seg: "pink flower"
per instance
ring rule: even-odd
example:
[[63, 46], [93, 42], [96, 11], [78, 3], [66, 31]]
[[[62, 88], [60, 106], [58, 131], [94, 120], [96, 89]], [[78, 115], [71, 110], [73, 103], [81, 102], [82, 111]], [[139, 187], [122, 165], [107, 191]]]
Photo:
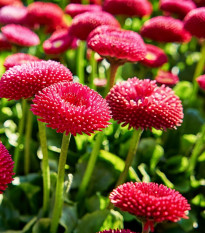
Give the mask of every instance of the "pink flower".
[[77, 48], [77, 38], [75, 38], [69, 34], [69, 30], [67, 29], [63, 29], [61, 30], [55, 31], [51, 36], [51, 37], [44, 41], [43, 46], [44, 52], [47, 54], [59, 54], [64, 52], [70, 48]]
[[174, 129], [182, 123], [183, 115], [183, 110], [181, 102], [178, 96], [175, 95], [171, 88], [163, 86], [159, 87], [156, 85], [156, 81], [152, 81], [148, 79], [140, 80], [135, 77], [122, 82], [116, 85], [111, 89], [106, 98], [112, 113], [113, 119], [124, 124], [121, 126], [129, 125], [129, 128], [133, 127], [136, 129], [140, 128], [143, 129], [152, 129], [152, 127], [157, 128], [155, 129], [165, 130], [169, 128], [174, 128]]
[[21, 65], [28, 62], [36, 61], [40, 60], [40, 59], [36, 57], [29, 54], [21, 53], [18, 53], [10, 55], [5, 59], [4, 64], [4, 66], [7, 70], [12, 67], [17, 65]]
[[186, 42], [190, 41], [191, 37], [191, 36], [188, 31], [187, 31], [183, 28], [184, 26], [183, 22], [177, 19], [175, 19], [171, 17], [160, 16], [156, 16], [145, 22], [140, 32], [142, 36], [158, 42]]
[[182, 18], [184, 18], [185, 17], [187, 13], [196, 8], [196, 6], [192, 0], [182, 0], [178, 1], [172, 0], [161, 0], [160, 3], [160, 9], [166, 12], [168, 12], [173, 13], [178, 15]]
[[119, 229], [115, 230], [109, 229], [111, 230], [106, 230], [98, 232], [99, 233], [136, 233], [132, 231], [128, 229], [117, 230]]
[[205, 7], [200, 7], [202, 8], [197, 8], [189, 12], [186, 16], [184, 20], [184, 28], [188, 31], [194, 36], [198, 37], [199, 38], [205, 38]]
[[17, 6], [7, 5], [9, 6], [5, 6], [0, 9], [0, 23], [3, 24], [25, 24], [25, 22], [27, 15], [27, 8], [22, 6]]
[[11, 24], [9, 24], [1, 28], [2, 31], [4, 35], [8, 40], [9, 42], [22, 46], [29, 46], [27, 47], [38, 45], [40, 42], [39, 37], [34, 32], [27, 28], [23, 26], [19, 25]]
[[87, 41], [88, 47], [107, 59], [110, 62], [115, 61], [119, 63], [123, 64], [126, 62], [136, 62], [140, 60], [143, 60], [146, 54], [146, 48], [144, 43], [141, 37], [138, 33], [132, 31], [124, 30], [117, 28], [109, 26], [101, 26], [92, 31], [89, 36]]
[[56, 131], [61, 133], [66, 132], [66, 134], [70, 133], [74, 135], [84, 133], [89, 135], [95, 131], [95, 130], [99, 131], [103, 128], [107, 127], [109, 124], [108, 122], [111, 118], [109, 109], [107, 104], [105, 100], [96, 92], [88, 87], [78, 83], [64, 82], [59, 82], [44, 89], [36, 95], [33, 101], [34, 103], [31, 110], [34, 114], [40, 117], [39, 121], [45, 122], [48, 124], [47, 126], [58, 130]]
[[145, 57], [144, 60], [140, 61], [143, 65], [150, 67], [160, 67], [165, 63], [167, 63], [168, 59], [166, 55], [163, 50], [156, 46], [150, 44], [146, 44], [146, 46], [147, 52]]
[[142, 16], [150, 15], [152, 12], [152, 7], [151, 3], [147, 0], [131, 0], [127, 1], [121, 0], [105, 0], [103, 6], [103, 10], [104, 10], [114, 15], [120, 15], [135, 16], [144, 17]]
[[70, 29], [70, 33], [81, 40], [86, 40], [90, 32], [96, 28], [102, 25], [108, 25], [118, 27], [120, 27], [120, 25], [118, 21], [110, 14], [105, 12], [86, 12], [76, 16], [73, 20]]
[[168, 86], [172, 86], [179, 82], [179, 77], [168, 71], [159, 70], [157, 76], [155, 77], [155, 81], [156, 80], [158, 84], [163, 84]]
[[63, 81], [67, 81], [69, 82], [73, 80], [72, 74], [71, 74], [70, 70], [61, 64], [57, 62], [53, 61], [34, 61], [36, 62], [27, 63], [20, 66], [15, 66], [11, 68], [5, 72], [0, 80], [0, 98], [5, 98], [17, 100], [23, 98], [29, 98], [36, 94], [45, 87], [58, 82]]
[[0, 141], [0, 194], [2, 194], [4, 190], [8, 187], [8, 184], [12, 182], [13, 178], [11, 177], [16, 174], [13, 172], [14, 163], [11, 157], [11, 156], [5, 146]]
[[182, 218], [188, 218], [186, 215], [188, 210], [190, 210], [190, 206], [185, 198], [178, 192], [173, 189], [168, 188], [164, 185], [150, 182], [151, 183], [139, 182], [129, 182], [121, 185], [112, 191], [109, 197], [112, 203], [123, 211], [126, 211], [134, 215], [145, 224], [144, 230], [149, 229], [154, 230], [154, 223], [157, 223], [167, 221], [177, 222]]
[[199, 76], [196, 80], [201, 89], [205, 90], [205, 75], [200, 75], [202, 76]]
[[5, 50], [11, 50], [12, 46], [12, 45], [3, 34], [3, 33], [0, 32], [0, 51]]
[[87, 12], [93, 11], [95, 12], [102, 11], [102, 7], [98, 5], [90, 5], [74, 4], [69, 4], [66, 6], [65, 13], [70, 15], [71, 17], [75, 17], [76, 15], [81, 14]]
[[22, 1], [20, 0], [0, 0], [0, 7], [7, 6], [8, 5], [23, 6]]

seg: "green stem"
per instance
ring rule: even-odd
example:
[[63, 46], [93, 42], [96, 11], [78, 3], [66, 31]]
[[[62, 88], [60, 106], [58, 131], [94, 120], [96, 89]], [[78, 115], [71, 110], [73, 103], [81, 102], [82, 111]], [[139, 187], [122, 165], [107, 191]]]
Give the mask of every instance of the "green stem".
[[196, 81], [196, 78], [200, 76], [202, 73], [204, 68], [205, 60], [205, 41], [203, 41], [201, 48], [200, 60], [198, 62], [194, 73], [193, 80], [193, 91], [192, 98], [195, 97], [196, 97], [198, 90], [199, 86], [198, 88], [198, 85]]
[[205, 137], [205, 125], [202, 126], [201, 135], [200, 134], [199, 138], [196, 143], [194, 148], [190, 157], [188, 171], [189, 175], [190, 174], [194, 171], [197, 161], [197, 159], [201, 151], [201, 149], [204, 143]]
[[84, 41], [80, 41], [79, 44], [79, 46], [77, 50], [77, 75], [79, 78], [79, 82], [82, 84], [84, 84], [85, 80], [84, 79], [84, 59], [85, 45], [86, 45]]
[[59, 161], [58, 170], [57, 183], [56, 187], [55, 200], [52, 218], [51, 225], [51, 233], [55, 233], [57, 232], [58, 224], [60, 217], [63, 205], [63, 197], [64, 185], [65, 167], [67, 156], [68, 148], [70, 140], [71, 134], [69, 134], [66, 136], [65, 132], [63, 135], [61, 150]]
[[80, 200], [84, 195], [87, 188], [89, 182], [94, 169], [98, 155], [99, 155], [100, 148], [102, 143], [104, 134], [103, 132], [99, 132], [97, 135], [96, 141], [95, 141], [93, 150], [92, 151], [91, 155], [89, 159], [87, 167], [84, 175], [83, 178], [82, 182], [79, 188], [78, 194], [77, 195], [77, 199]]
[[90, 83], [90, 88], [95, 90], [96, 88], [96, 86], [94, 84], [94, 78], [96, 77], [97, 67], [97, 63], [95, 59], [95, 53], [93, 50], [91, 53], [91, 57], [90, 62], [92, 69], [91, 68]]
[[43, 178], [43, 213], [45, 216], [48, 212], [49, 205], [50, 187], [50, 173], [48, 157], [47, 144], [46, 134], [45, 123], [38, 121], [39, 137], [40, 141], [41, 149], [43, 156], [42, 162]]
[[19, 166], [19, 165], [20, 155], [19, 157], [20, 153], [19, 154], [20, 150], [20, 147], [22, 143], [23, 137], [23, 135], [25, 123], [26, 114], [27, 102], [25, 99], [22, 99], [22, 105], [21, 103], [22, 109], [22, 116], [19, 122], [18, 135], [17, 145], [14, 152], [14, 171], [16, 174]]
[[133, 134], [131, 139], [129, 151], [125, 162], [125, 166], [123, 172], [121, 173], [115, 186], [116, 187], [120, 185], [126, 181], [124, 180], [126, 180], [129, 169], [130, 165], [131, 166], [134, 156], [135, 156], [139, 141], [140, 138], [143, 131], [143, 130], [140, 129], [136, 130], [134, 128]]
[[25, 158], [24, 165], [24, 172], [26, 176], [29, 172], [30, 168], [30, 153], [31, 149], [30, 151], [31, 137], [32, 129], [33, 113], [29, 110], [31, 109], [27, 108], [27, 120], [26, 124], [25, 141], [25, 147], [24, 160]]

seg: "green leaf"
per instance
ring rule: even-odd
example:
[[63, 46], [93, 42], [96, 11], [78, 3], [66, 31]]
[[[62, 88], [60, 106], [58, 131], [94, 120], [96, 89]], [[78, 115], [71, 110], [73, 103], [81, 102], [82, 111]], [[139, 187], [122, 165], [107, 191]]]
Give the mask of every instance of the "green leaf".
[[172, 89], [174, 90], [176, 95], [179, 96], [180, 99], [184, 100], [189, 99], [189, 98], [192, 94], [193, 90], [193, 86], [192, 83], [191, 83], [187, 81], [180, 81], [180, 82], [176, 84], [176, 86]]
[[160, 145], [156, 145], [153, 151], [153, 152], [150, 162], [150, 169], [152, 173], [154, 172], [157, 165], [160, 159], [164, 154], [164, 150]]
[[93, 212], [98, 210], [102, 210], [106, 208], [109, 202], [109, 199], [105, 197], [100, 195], [100, 193], [96, 193], [98, 194], [91, 196], [91, 197], [86, 199], [86, 208], [88, 211], [89, 212]]
[[191, 201], [192, 204], [199, 206], [203, 208], [205, 207], [205, 198], [201, 192], [200, 194], [196, 195]]
[[101, 228], [100, 227], [100, 231], [111, 229], [123, 229], [123, 217], [119, 212], [112, 210], [111, 209], [109, 214], [105, 220]]
[[187, 157], [184, 157], [180, 155], [177, 155], [172, 157], [168, 159], [167, 159], [165, 167], [166, 170], [170, 172], [168, 173], [175, 174], [180, 173], [186, 171], [188, 167], [189, 163], [189, 161]]
[[51, 220], [48, 218], [42, 218], [38, 220], [33, 227], [32, 232], [33, 233], [41, 233], [50, 232], [50, 226]]

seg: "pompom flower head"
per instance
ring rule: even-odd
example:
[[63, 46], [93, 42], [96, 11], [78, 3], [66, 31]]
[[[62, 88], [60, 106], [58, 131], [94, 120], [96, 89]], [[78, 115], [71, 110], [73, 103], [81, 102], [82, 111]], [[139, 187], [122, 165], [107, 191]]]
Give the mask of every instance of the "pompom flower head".
[[75, 17], [76, 15], [81, 14], [86, 12], [90, 12], [94, 11], [95, 12], [102, 11], [102, 7], [98, 5], [90, 5], [74, 4], [69, 4], [66, 6], [65, 13], [70, 15], [71, 17]]
[[205, 38], [205, 7], [200, 7], [202, 8], [197, 8], [189, 12], [186, 16], [184, 20], [184, 28], [188, 31], [194, 36], [198, 37], [199, 38]]
[[185, 17], [187, 13], [196, 8], [196, 7], [195, 3], [191, 0], [182, 0], [178, 1], [172, 0], [161, 0], [160, 3], [160, 9], [166, 12], [173, 13], [173, 14], [177, 14], [180, 18], [184, 18]]
[[199, 76], [196, 80], [201, 89], [205, 90], [205, 75], [200, 75], [202, 76]]
[[5, 146], [0, 141], [0, 194], [2, 194], [8, 186], [8, 184], [12, 182], [13, 178], [11, 177], [14, 175], [13, 171], [14, 163], [11, 157], [11, 156]]
[[112, 191], [109, 197], [112, 203], [123, 211], [126, 211], [134, 215], [145, 224], [144, 226], [144, 230], [154, 230], [154, 223], [157, 223], [167, 221], [177, 222], [182, 218], [188, 218], [186, 215], [188, 210], [190, 210], [190, 206], [187, 201], [180, 193], [161, 184], [140, 182], [129, 182], [121, 185]]
[[38, 45], [40, 42], [39, 37], [34, 32], [27, 28], [23, 26], [19, 25], [11, 24], [9, 24], [1, 28], [2, 31], [4, 35], [8, 40], [10, 42], [14, 44], [16, 44], [20, 46], [28, 46], [26, 47], [34, 46]]
[[61, 8], [56, 4], [48, 2], [44, 2], [38, 1], [40, 2], [35, 2], [31, 3], [28, 7], [28, 18], [29, 22], [33, 24], [46, 25], [57, 25], [61, 23], [62, 21], [63, 16], [63, 12]]
[[10, 55], [6, 58], [4, 62], [4, 66], [7, 70], [12, 67], [17, 65], [21, 65], [25, 63], [36, 61], [37, 61], [41, 60], [37, 57], [29, 54], [21, 53], [17, 53]]
[[163, 84], [168, 86], [172, 86], [179, 82], [179, 77], [171, 72], [167, 71], [159, 70], [156, 77], [155, 76], [155, 80], [156, 80], [158, 84]]
[[27, 16], [27, 8], [22, 6], [12, 6], [8, 5], [10, 6], [5, 6], [0, 9], [0, 23], [3, 24], [24, 24]]
[[143, 65], [150, 67], [160, 67], [165, 63], [169, 60], [168, 59], [166, 55], [163, 50], [156, 46], [150, 44], [146, 44], [146, 46], [147, 52], [145, 57], [144, 60], [140, 61]]
[[81, 40], [86, 40], [90, 32], [96, 28], [102, 25], [108, 25], [116, 27], [120, 27], [120, 25], [118, 21], [110, 14], [105, 12], [85, 12], [85, 13], [78, 15], [73, 19], [72, 24], [70, 28], [70, 33]]
[[136, 233], [132, 231], [128, 229], [117, 230], [119, 229], [115, 230], [109, 229], [111, 230], [106, 230], [98, 232], [99, 233]]
[[142, 36], [158, 42], [189, 42], [191, 38], [191, 36], [189, 32], [184, 29], [184, 25], [182, 21], [175, 19], [171, 17], [160, 16], [156, 16], [145, 22], [140, 32]]
[[29, 63], [23, 64], [20, 66], [15, 66], [6, 71], [3, 75], [0, 81], [0, 98], [5, 98], [17, 100], [23, 98], [29, 98], [38, 93], [38, 91], [43, 89], [43, 88], [55, 83], [62, 81], [72, 81], [73, 79], [72, 75], [69, 69], [57, 62], [53, 61], [37, 61]]
[[67, 49], [72, 48], [76, 48], [77, 46], [77, 38], [74, 37], [70, 35], [68, 29], [63, 29], [55, 32], [51, 35], [51, 37], [44, 41], [43, 46], [44, 52], [47, 54], [59, 54], [65, 52]]
[[126, 0], [128, 1], [122, 0], [105, 0], [103, 6], [103, 10], [104, 10], [114, 15], [118, 15], [135, 16], [144, 17], [142, 16], [150, 15], [152, 12], [152, 7], [151, 3], [147, 0]]
[[87, 41], [88, 47], [107, 59], [110, 63], [114, 61], [123, 64], [126, 62], [135, 62], [144, 59], [144, 58], [146, 54], [146, 48], [142, 38], [141, 37], [138, 33], [132, 31], [124, 30], [115, 27], [107, 26], [101, 26], [92, 31], [89, 36]]
[[109, 124], [108, 122], [111, 118], [109, 109], [107, 104], [105, 100], [96, 92], [88, 87], [78, 83], [64, 82], [59, 82], [44, 89], [36, 95], [33, 101], [34, 103], [31, 110], [34, 114], [40, 117], [40, 121], [47, 123], [47, 126], [57, 130], [57, 132], [69, 134], [70, 133], [74, 135], [84, 133], [89, 135], [95, 131], [95, 130], [99, 131], [103, 128], [107, 127]]
[[121, 126], [129, 125], [129, 128], [142, 129], [150, 129], [153, 127], [157, 129], [164, 130], [174, 128], [182, 123], [183, 114], [183, 110], [182, 105], [180, 100], [174, 93], [171, 88], [163, 86], [159, 87], [156, 85], [156, 81], [152, 81], [148, 79], [140, 80], [136, 78], [129, 79], [114, 86], [107, 95], [106, 99], [110, 107], [112, 113], [113, 119], [124, 124]]

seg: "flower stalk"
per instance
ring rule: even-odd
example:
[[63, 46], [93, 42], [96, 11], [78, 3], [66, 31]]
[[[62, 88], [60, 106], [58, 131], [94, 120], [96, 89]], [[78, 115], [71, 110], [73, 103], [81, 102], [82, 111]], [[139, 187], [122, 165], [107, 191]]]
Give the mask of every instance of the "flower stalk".
[[77, 75], [79, 78], [79, 82], [82, 84], [84, 84], [85, 80], [84, 79], [84, 54], [86, 46], [85, 42], [84, 41], [80, 41], [79, 44], [79, 46], [77, 50]]
[[71, 135], [70, 132], [67, 136], [64, 132], [63, 136], [61, 148], [61, 151], [59, 160], [58, 171], [56, 188], [55, 199], [54, 207], [52, 216], [51, 227], [51, 233], [56, 233], [57, 231], [59, 221], [62, 210], [63, 204], [63, 199], [64, 183], [65, 167], [67, 156], [68, 149]]

